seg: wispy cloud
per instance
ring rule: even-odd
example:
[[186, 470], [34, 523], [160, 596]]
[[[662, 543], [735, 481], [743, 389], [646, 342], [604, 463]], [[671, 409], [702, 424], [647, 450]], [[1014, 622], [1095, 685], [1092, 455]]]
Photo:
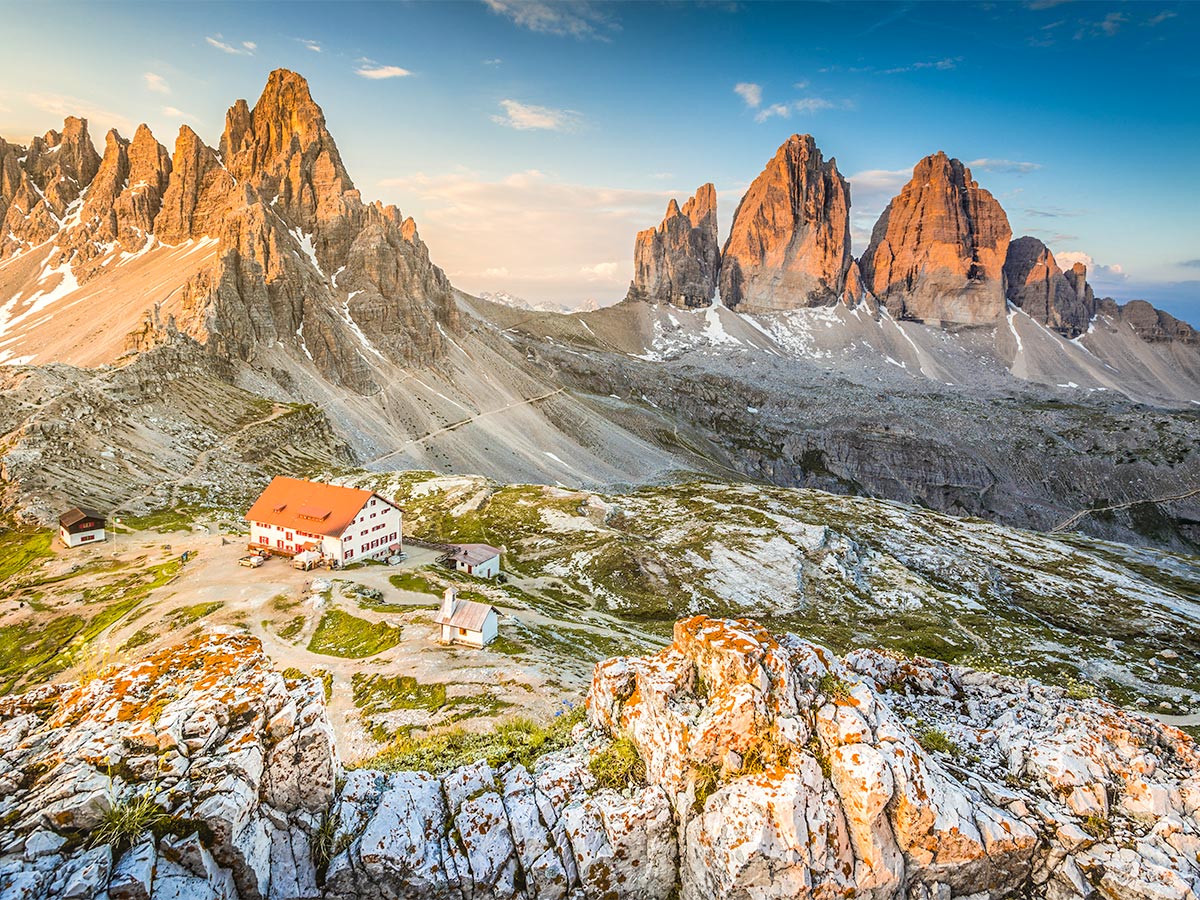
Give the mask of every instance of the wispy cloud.
[[144, 82], [148, 90], [162, 94], [170, 94], [171, 90], [169, 84], [162, 76], [152, 72], [145, 72], [143, 75]]
[[519, 26], [534, 32], [558, 36], [567, 36], [579, 39], [609, 40], [611, 32], [618, 30], [619, 26], [609, 14], [587, 0], [495, 0], [482, 0], [493, 13], [506, 17]]
[[483, 65], [492, 66], [497, 66], [502, 64], [503, 60], [500, 58], [489, 58], [481, 61]]
[[307, 49], [317, 53], [321, 53], [323, 49], [321, 44], [316, 41], [308, 39], [297, 39], [298, 42]]
[[1169, 10], [1164, 10], [1147, 20], [1144, 24], [1151, 27], [1155, 26], [1170, 19], [1177, 17], [1177, 13]]
[[891, 75], [931, 69], [939, 71], [946, 71], [955, 69], [958, 63], [962, 61], [962, 57], [948, 57], [943, 59], [920, 61], [905, 65], [882, 70], [881, 74]]
[[1027, 174], [1043, 167], [1039, 163], [990, 158], [980, 158], [967, 163], [967, 166], [973, 170], [979, 170], [998, 173], [1015, 174]]
[[1182, 266], [1192, 268], [1200, 268], [1200, 258], [1182, 261], [1180, 264]]
[[92, 134], [102, 134], [109, 127], [116, 127], [120, 130], [127, 133], [132, 130], [132, 123], [127, 117], [85, 99], [70, 95], [46, 92], [31, 92], [23, 95], [24, 101], [31, 107], [61, 119], [71, 116], [82, 116], [89, 120]]
[[756, 83], [740, 82], [734, 86], [733, 91], [742, 98], [746, 105], [751, 108], [758, 108], [762, 102], [762, 86]]
[[808, 97], [794, 100], [784, 103], [774, 103], [760, 110], [755, 117], [755, 121], [761, 123], [766, 121], [773, 117], [789, 118], [794, 114], [809, 114], [836, 107], [834, 103], [825, 99], [816, 97]]
[[173, 106], [165, 106], [162, 110], [163, 115], [169, 118], [184, 120], [195, 122], [200, 121], [193, 115], [183, 111]]
[[221, 34], [213, 36], [207, 36], [205, 39], [209, 45], [223, 52], [231, 55], [252, 56], [257, 47], [257, 43], [250, 41], [243, 41], [238, 45], [226, 42]]
[[1111, 12], [1102, 19], [1094, 21], [1081, 21], [1080, 26], [1075, 35], [1075, 40], [1081, 40], [1085, 38], [1102, 36], [1111, 37], [1117, 34], [1123, 25], [1129, 21], [1129, 16], [1121, 12]]
[[1042, 208], [1025, 208], [1024, 213], [1028, 216], [1035, 218], [1071, 218], [1081, 216], [1085, 214], [1084, 210], [1060, 208], [1051, 206]]
[[500, 104], [504, 111], [504, 115], [493, 115], [492, 120], [498, 124], [518, 130], [542, 130], [566, 132], [578, 130], [582, 123], [582, 115], [576, 111], [522, 103], [511, 99], [503, 99]]
[[395, 65], [385, 65], [365, 64], [355, 70], [357, 75], [372, 80], [378, 80], [411, 76], [411, 71]]
[[619, 262], [611, 261], [598, 263], [581, 267], [580, 272], [587, 280], [611, 282], [616, 274], [619, 266]]

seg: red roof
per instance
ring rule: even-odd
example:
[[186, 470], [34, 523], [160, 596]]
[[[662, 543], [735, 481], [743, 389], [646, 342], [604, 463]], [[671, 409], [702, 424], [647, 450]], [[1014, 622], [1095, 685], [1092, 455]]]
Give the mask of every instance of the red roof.
[[247, 520], [280, 526], [297, 531], [328, 536], [339, 536], [373, 496], [395, 508], [393, 503], [371, 491], [281, 476], [276, 476], [246, 513]]

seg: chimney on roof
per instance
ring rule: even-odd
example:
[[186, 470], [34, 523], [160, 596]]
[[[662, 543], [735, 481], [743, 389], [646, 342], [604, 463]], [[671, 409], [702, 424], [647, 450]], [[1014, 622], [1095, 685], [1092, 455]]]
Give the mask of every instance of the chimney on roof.
[[446, 621], [452, 618], [457, 600], [457, 592], [455, 586], [450, 586], [445, 589], [439, 617]]

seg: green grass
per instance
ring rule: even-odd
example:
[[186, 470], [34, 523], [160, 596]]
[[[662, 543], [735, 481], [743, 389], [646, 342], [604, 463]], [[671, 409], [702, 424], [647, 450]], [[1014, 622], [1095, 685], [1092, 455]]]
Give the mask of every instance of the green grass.
[[[326, 702], [332, 698], [333, 674], [325, 669], [315, 668], [311, 672], [311, 676], [321, 681]], [[287, 667], [281, 673], [284, 678], [293, 681], [301, 681], [310, 677], [295, 667]]]
[[416, 709], [437, 710], [446, 704], [446, 685], [438, 682], [423, 684], [410, 675], [385, 676], [374, 674], [355, 673], [352, 677], [352, 689], [355, 706], [363, 710], [367, 716], [402, 709]]
[[148, 831], [157, 836], [169, 832], [175, 824], [175, 819], [154, 801], [154, 786], [148, 786], [144, 791], [131, 798], [119, 800], [105, 813], [103, 819], [87, 836], [87, 844], [92, 847], [111, 845], [115, 859]]
[[836, 704], [849, 703], [852, 698], [851, 687], [844, 679], [830, 672], [826, 672], [820, 678], [818, 686], [820, 692]]
[[402, 628], [384, 623], [374, 623], [351, 615], [335, 608], [323, 615], [308, 645], [308, 651], [323, 655], [347, 658], [365, 658], [385, 651], [397, 645], [401, 639]]
[[431, 594], [436, 596], [441, 593], [440, 587], [414, 571], [395, 573], [388, 578], [389, 582], [395, 589], [419, 593]]
[[169, 619], [173, 627], [183, 627], [209, 615], [222, 607], [223, 603], [216, 601], [212, 602], [195, 604], [176, 609], [169, 614]]
[[0, 585], [29, 569], [40, 560], [54, 556], [51, 546], [55, 533], [47, 529], [33, 530], [26, 528], [20, 528], [7, 531], [0, 535]]
[[149, 628], [141, 628], [126, 640], [119, 649], [119, 652], [125, 652], [150, 643], [159, 636]]
[[598, 787], [620, 791], [645, 783], [646, 772], [645, 764], [641, 757], [636, 745], [627, 735], [620, 735], [606, 748], [592, 758], [589, 763], [589, 770], [595, 779]]
[[277, 629], [277, 635], [285, 640], [292, 640], [300, 634], [304, 627], [306, 620], [303, 615], [295, 617], [285, 624]]
[[190, 531], [198, 512], [193, 510], [170, 508], [164, 508], [141, 516], [128, 515], [119, 516], [121, 526], [127, 529], [139, 531], [150, 530], [162, 532], [171, 531]]
[[584, 717], [584, 708], [578, 707], [545, 723], [538, 723], [528, 719], [517, 719], [501, 723], [488, 732], [472, 733], [459, 729], [416, 738], [403, 734], [395, 738], [392, 745], [373, 758], [362, 761], [360, 767], [387, 771], [422, 770], [441, 775], [457, 767], [482, 759], [495, 768], [507, 763], [521, 764], [530, 770], [538, 758], [545, 754], [571, 746], [571, 731]]
[[178, 559], [173, 559], [135, 572], [124, 571], [120, 579], [82, 591], [84, 601], [101, 609], [89, 618], [78, 614], [49, 617], [42, 615], [0, 627], [0, 695], [41, 683], [84, 658], [94, 641], [110, 627], [129, 616], [154, 591], [172, 580], [182, 567]]

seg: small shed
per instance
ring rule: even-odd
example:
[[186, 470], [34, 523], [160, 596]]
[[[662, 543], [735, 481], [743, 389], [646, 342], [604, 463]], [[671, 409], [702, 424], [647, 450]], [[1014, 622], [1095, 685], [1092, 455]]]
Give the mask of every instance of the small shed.
[[447, 587], [435, 622], [440, 627], [440, 642], [447, 644], [461, 644], [478, 648], [485, 646], [498, 636], [498, 615], [491, 605], [458, 598], [455, 587]]
[[460, 572], [485, 578], [494, 578], [500, 571], [500, 549], [489, 545], [472, 543], [455, 545], [446, 558], [450, 567]]
[[106, 521], [104, 516], [92, 510], [79, 507], [75, 507], [62, 514], [59, 518], [59, 536], [66, 547], [76, 547], [84, 544], [104, 541], [106, 537]]

